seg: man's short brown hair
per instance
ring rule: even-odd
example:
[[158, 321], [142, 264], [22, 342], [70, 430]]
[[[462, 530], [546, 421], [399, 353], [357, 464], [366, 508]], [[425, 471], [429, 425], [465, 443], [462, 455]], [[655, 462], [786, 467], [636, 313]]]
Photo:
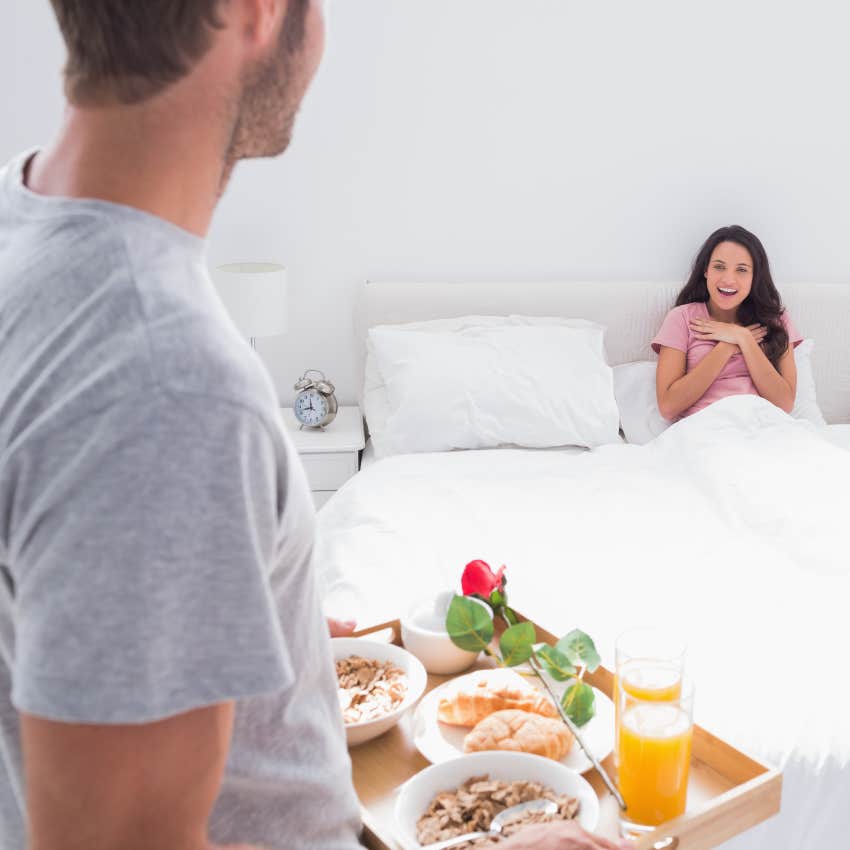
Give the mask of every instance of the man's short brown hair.
[[51, 0], [68, 50], [65, 79], [67, 97], [73, 103], [81, 105], [113, 100], [125, 103], [139, 102], [157, 93], [185, 75], [210, 47], [214, 30], [222, 26], [218, 13], [222, 0]]

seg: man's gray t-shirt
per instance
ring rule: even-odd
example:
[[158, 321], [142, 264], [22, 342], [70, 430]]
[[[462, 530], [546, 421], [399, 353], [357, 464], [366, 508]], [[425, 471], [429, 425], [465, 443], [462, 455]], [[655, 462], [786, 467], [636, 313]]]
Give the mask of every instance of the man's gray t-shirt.
[[235, 724], [226, 774], [209, 826], [214, 843], [246, 842], [270, 848], [354, 848], [359, 827], [329, 645], [311, 568], [314, 512], [298, 460], [284, 433], [274, 392], [265, 370], [224, 313], [205, 270], [203, 240], [150, 214], [108, 202], [42, 197], [24, 188], [25, 154], [0, 171], [0, 833], [3, 850], [24, 848], [25, 810], [18, 711], [58, 721], [104, 724], [144, 723], [224, 700], [236, 700]]

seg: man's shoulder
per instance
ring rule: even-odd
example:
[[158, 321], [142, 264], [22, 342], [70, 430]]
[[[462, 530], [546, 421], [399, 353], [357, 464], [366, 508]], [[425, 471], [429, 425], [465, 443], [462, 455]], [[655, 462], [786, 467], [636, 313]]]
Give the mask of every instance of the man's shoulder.
[[[145, 215], [140, 219], [133, 218], [121, 231], [135, 310], [144, 329], [151, 372], [156, 383], [172, 394], [212, 398], [250, 408], [263, 417], [278, 405], [271, 381], [263, 365], [244, 338], [238, 334], [216, 292], [207, 269], [202, 241], [168, 223]], [[145, 239], [131, 238], [141, 234]]]
[[238, 335], [217, 295], [207, 270], [202, 240], [158, 218], [133, 210], [120, 209], [115, 216], [109, 215], [115, 269], [111, 272], [122, 279], [121, 293], [116, 292], [117, 308], [132, 316], [138, 327], [137, 339], [144, 343], [136, 353], [155, 384], [168, 395], [183, 397], [185, 403], [194, 398], [200, 403], [207, 399], [246, 408], [265, 419], [276, 406], [274, 389], [264, 368], [246, 341]]
[[[117, 403], [142, 406], [154, 391], [180, 402], [183, 407], [228, 405], [247, 409], [273, 428], [277, 405], [275, 392], [262, 364], [228, 319], [206, 270], [202, 241], [155, 217], [111, 205], [73, 203], [44, 215], [0, 224], [0, 257], [10, 260], [0, 271], [0, 311], [19, 316], [3, 341], [0, 374], [17, 403], [17, 422], [47, 428], [60, 412], [64, 421], [77, 421]], [[24, 381], [30, 390], [18, 392], [10, 385], [26, 376], [22, 371], [36, 345], [43, 350], [38, 373]], [[20, 432], [6, 433], [7, 443]]]

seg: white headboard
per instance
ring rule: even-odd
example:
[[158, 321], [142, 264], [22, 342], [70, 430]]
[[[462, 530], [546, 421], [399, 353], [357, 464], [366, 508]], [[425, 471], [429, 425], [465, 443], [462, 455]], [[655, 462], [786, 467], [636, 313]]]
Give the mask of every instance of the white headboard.
[[[607, 327], [606, 346], [610, 366], [636, 360], [655, 359], [649, 343], [672, 305], [681, 283], [636, 282], [454, 283], [366, 282], [358, 301], [355, 320], [359, 377], [362, 383], [366, 337], [369, 328], [378, 325], [471, 315], [505, 315], [558, 316], [593, 320]], [[783, 301], [800, 332], [816, 342], [812, 358], [820, 407], [829, 423], [850, 422], [850, 284], [797, 284], [781, 284]]]

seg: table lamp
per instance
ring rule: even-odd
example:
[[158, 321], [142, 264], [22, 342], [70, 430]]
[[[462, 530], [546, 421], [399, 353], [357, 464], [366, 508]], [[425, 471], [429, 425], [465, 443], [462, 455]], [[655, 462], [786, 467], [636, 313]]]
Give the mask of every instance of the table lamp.
[[219, 265], [213, 275], [217, 291], [237, 329], [250, 340], [252, 348], [256, 348], [255, 338], [284, 334], [287, 326], [286, 271], [283, 266], [275, 263], [246, 262]]

